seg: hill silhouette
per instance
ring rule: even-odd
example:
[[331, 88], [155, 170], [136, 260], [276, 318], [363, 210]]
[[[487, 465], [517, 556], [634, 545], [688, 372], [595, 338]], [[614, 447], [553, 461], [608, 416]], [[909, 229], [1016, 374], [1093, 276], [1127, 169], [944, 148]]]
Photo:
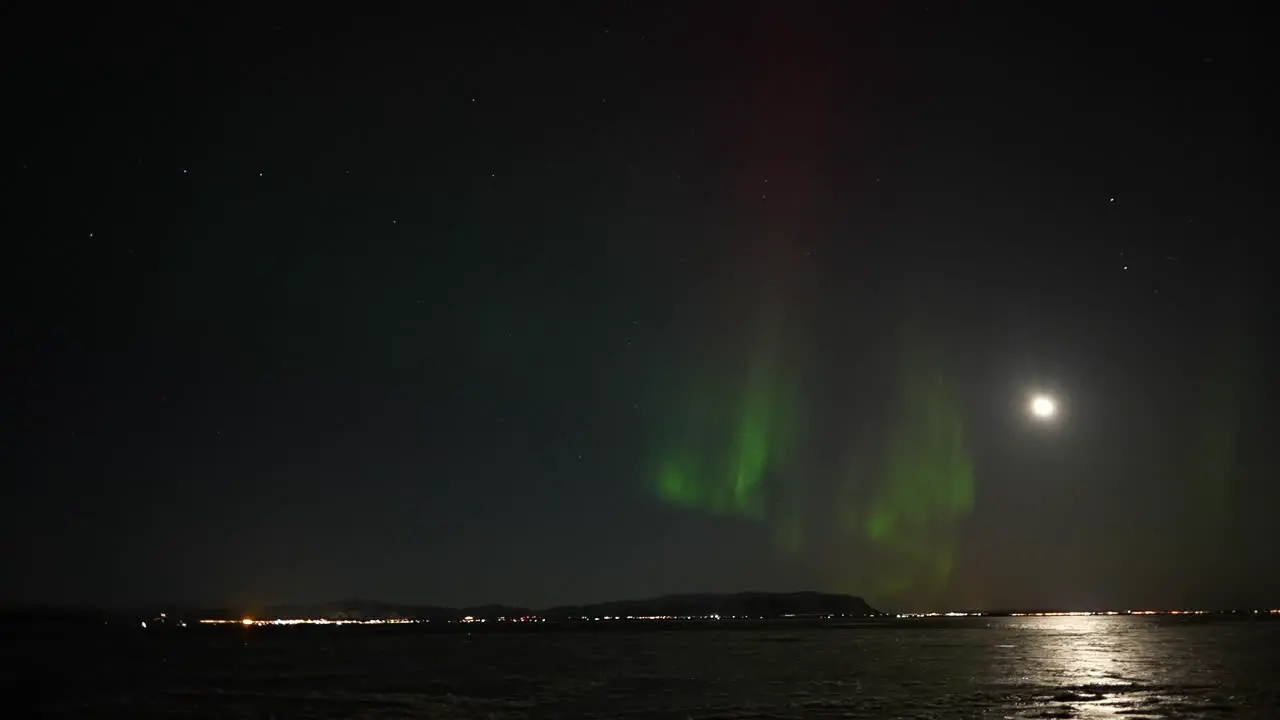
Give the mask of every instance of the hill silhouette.
[[716, 615], [724, 617], [774, 618], [792, 616], [826, 616], [867, 617], [881, 614], [859, 597], [813, 592], [779, 593], [744, 592], [732, 594], [685, 594], [669, 595], [640, 600], [625, 600], [578, 606], [562, 606], [548, 609], [538, 614], [549, 619], [566, 620], [587, 617], [634, 617], [655, 616], [700, 617]]

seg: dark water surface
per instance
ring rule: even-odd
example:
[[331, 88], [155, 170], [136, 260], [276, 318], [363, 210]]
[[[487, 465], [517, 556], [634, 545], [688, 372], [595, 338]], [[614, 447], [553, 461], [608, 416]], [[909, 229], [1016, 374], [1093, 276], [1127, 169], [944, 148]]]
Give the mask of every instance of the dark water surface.
[[784, 622], [747, 629], [442, 633], [376, 628], [234, 628], [151, 631], [8, 632], [4, 638], [6, 703], [23, 717], [352, 718], [1104, 718], [1280, 718], [1280, 622], [1121, 617], [1064, 617], [902, 621], [851, 627], [799, 627]]

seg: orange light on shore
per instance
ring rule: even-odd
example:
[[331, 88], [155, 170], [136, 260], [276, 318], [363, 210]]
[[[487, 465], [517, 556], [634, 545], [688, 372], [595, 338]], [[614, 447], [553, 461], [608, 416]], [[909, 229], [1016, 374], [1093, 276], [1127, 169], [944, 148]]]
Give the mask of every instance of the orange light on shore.
[[254, 624], [254, 620], [250, 618], [245, 618], [240, 622], [245, 626], [251, 626]]

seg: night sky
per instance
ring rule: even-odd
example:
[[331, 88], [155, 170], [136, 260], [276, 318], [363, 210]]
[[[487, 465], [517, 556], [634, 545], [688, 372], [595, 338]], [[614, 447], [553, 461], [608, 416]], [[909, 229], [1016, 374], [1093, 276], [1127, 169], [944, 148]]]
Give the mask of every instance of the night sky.
[[[860, 594], [884, 609], [1269, 605], [1278, 602], [1276, 431], [1274, 88], [1265, 19], [1213, 5], [1180, 15], [1165, 2], [1095, 13], [1068, 3], [1048, 12], [973, 4], [629, 3], [472, 4], [468, 12], [413, 3], [377, 16], [273, 11], [263, 5], [162, 14], [57, 8], [4, 17], [6, 88], [0, 527], [0, 599], [25, 602], [255, 604], [359, 597], [453, 605], [494, 602], [540, 606], [680, 592], [816, 589]], [[1026, 410], [1032, 392], [1052, 393], [1060, 411], [1046, 423]]]

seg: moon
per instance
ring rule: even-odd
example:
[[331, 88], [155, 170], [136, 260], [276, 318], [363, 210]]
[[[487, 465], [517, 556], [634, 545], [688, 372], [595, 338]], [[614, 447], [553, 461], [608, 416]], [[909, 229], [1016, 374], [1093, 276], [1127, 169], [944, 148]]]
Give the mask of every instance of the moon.
[[1029, 404], [1029, 409], [1032, 416], [1040, 420], [1050, 420], [1056, 416], [1058, 409], [1057, 403], [1052, 396], [1042, 394], [1033, 395]]

